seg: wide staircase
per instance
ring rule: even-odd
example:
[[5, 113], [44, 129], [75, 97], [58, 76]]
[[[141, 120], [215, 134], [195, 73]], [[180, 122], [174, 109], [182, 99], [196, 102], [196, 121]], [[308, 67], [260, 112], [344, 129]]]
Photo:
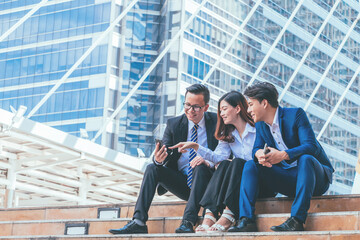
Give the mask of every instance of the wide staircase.
[[281, 240], [302, 239], [334, 239], [339, 240], [345, 239], [356, 240], [360, 239], [360, 195], [344, 195], [340, 196], [331, 196], [315, 197], [312, 201], [304, 232], [278, 233], [270, 231], [270, 227], [281, 223], [286, 220], [289, 215], [292, 199], [286, 198], [272, 198], [259, 200], [256, 206], [258, 233], [230, 233], [208, 234], [175, 234], [174, 230], [179, 226], [185, 205], [184, 201], [161, 203], [153, 203], [149, 213], [150, 218], [148, 222], [149, 234], [129, 235], [110, 235], [107, 229], [123, 227], [131, 218], [134, 210], [134, 204], [104, 205], [79, 206], [0, 209], [0, 239], [49, 239], [53, 240], [72, 239], [111, 239], [115, 238], [132, 239], [175, 239], [179, 240], [202, 239], [277, 239]]

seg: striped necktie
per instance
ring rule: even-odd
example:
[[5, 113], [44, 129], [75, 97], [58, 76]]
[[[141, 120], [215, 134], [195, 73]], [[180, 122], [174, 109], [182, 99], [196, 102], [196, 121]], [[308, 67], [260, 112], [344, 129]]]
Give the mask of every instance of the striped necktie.
[[[187, 184], [190, 189], [192, 184], [192, 179], [193, 169], [190, 165], [190, 163], [196, 156], [196, 151], [194, 149], [190, 149], [189, 163], [187, 175]], [[193, 142], [197, 142], [198, 140], [197, 130], [199, 126], [196, 124], [195, 124], [191, 131], [191, 141]]]

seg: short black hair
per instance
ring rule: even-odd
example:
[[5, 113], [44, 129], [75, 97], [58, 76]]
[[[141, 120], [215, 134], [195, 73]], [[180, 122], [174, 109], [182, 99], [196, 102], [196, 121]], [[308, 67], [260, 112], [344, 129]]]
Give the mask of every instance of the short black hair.
[[255, 99], [262, 103], [262, 100], [266, 99], [272, 107], [276, 108], [279, 106], [278, 99], [278, 92], [274, 85], [270, 83], [266, 82], [261, 82], [252, 85], [246, 88], [244, 92], [244, 95], [250, 98], [251, 98]]
[[185, 98], [188, 92], [195, 94], [201, 94], [203, 95], [205, 104], [208, 104], [210, 99], [210, 94], [209, 90], [205, 85], [201, 84], [194, 84], [190, 86], [186, 88]]

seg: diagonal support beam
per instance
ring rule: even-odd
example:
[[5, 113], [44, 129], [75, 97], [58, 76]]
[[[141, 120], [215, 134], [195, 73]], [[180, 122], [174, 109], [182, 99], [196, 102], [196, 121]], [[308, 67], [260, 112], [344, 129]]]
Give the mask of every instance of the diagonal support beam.
[[122, 185], [126, 185], [130, 183], [135, 184], [133, 183], [138, 183], [140, 186], [142, 179], [138, 178], [140, 179], [137, 179], [129, 181], [122, 181], [116, 182], [109, 184], [99, 185], [95, 186], [91, 186], [90, 191], [92, 191], [98, 189], [105, 189], [113, 187], [116, 187]]
[[209, 71], [201, 82], [202, 84], [206, 83], [218, 66], [220, 62], [228, 52], [230, 48], [234, 43], [237, 39], [239, 35], [243, 30], [244, 28], [259, 6], [261, 4], [262, 0], [258, 0], [249, 13], [238, 29], [224, 49], [222, 50], [221, 54], [217, 59], [215, 63], [214, 63]]
[[307, 110], [316, 94], [321, 86], [331, 68], [336, 59], [338, 55], [341, 51], [346, 42], [350, 36], [350, 35], [357, 24], [357, 21], [358, 23], [360, 17], [360, 13], [359, 13], [345, 36], [334, 55], [331, 60], [325, 71], [321, 77], [318, 83], [307, 102], [304, 108], [305, 112]]
[[107, 126], [115, 117], [125, 105], [128, 101], [134, 94], [141, 85], [146, 79], [153, 70], [162, 59], [172, 46], [178, 39], [179, 37], [189, 25], [202, 8], [208, 1], [209, 0], [203, 0], [202, 2], [192, 14], [190, 17], [176, 34], [169, 42], [168, 44], [158, 56], [148, 69], [140, 79], [137, 83], [127, 95], [124, 99], [109, 118], [106, 121], [101, 128], [96, 134], [94, 138], [90, 141], [94, 142], [105, 130]]
[[80, 202], [81, 200], [82, 199], [75, 195], [70, 193], [66, 193], [58, 191], [43, 187], [41, 187], [26, 183], [17, 182], [16, 185], [16, 189], [18, 189], [27, 191], [39, 194], [46, 196], [49, 196], [58, 198], [63, 199], [66, 201], [71, 201]]
[[27, 118], [29, 118], [33, 116], [39, 109], [51, 96], [67, 79], [75, 70], [91, 53], [114, 28], [116, 24], [118, 24], [123, 17], [128, 13], [139, 0], [133, 0], [125, 9], [110, 25], [96, 40], [87, 50], [76, 62], [66, 73], [55, 85], [40, 101], [31, 111], [28, 115]]
[[81, 158], [76, 158], [74, 159], [70, 159], [60, 160], [49, 163], [47, 163], [39, 165], [23, 168], [16, 170], [16, 173], [21, 173], [26, 172], [30, 170], [36, 170], [38, 169], [50, 167], [62, 164], [67, 163], [78, 161], [85, 160]]
[[352, 78], [348, 84], [346, 88], [342, 94], [334, 108], [331, 113], [327, 120], [320, 131], [317, 137], [318, 141], [319, 140], [325, 131], [327, 127], [337, 111], [337, 110], [342, 102], [345, 96], [349, 90], [352, 84], [353, 84], [360, 72], [360, 64]]
[[70, 156], [72, 156], [66, 153], [58, 153], [60, 154], [44, 155], [33, 157], [18, 159], [19, 164], [23, 164], [29, 162], [38, 161], [42, 161], [51, 159], [56, 160], [60, 160]]
[[278, 101], [280, 102], [283, 98], [291, 85], [300, 69], [303, 65], [303, 64], [310, 53], [313, 47], [317, 41], [322, 32], [329, 21], [341, 0], [337, 0], [331, 9], [321, 26], [317, 32], [317, 33], [311, 42], [305, 53], [287, 83], [280, 95]]
[[47, 0], [43, 0], [39, 3], [26, 14], [17, 22], [2, 35], [0, 37], [0, 42], [2, 41], [12, 33], [22, 24], [27, 20], [36, 12], [49, 1]]
[[247, 85], [247, 87], [251, 85], [262, 70], [265, 64], [269, 58], [275, 48], [281, 39], [294, 18], [301, 7], [304, 1], [305, 0], [300, 0], [297, 5], [293, 11], [291, 15], [282, 29], [273, 43], [265, 56], [255, 72], [251, 79]]

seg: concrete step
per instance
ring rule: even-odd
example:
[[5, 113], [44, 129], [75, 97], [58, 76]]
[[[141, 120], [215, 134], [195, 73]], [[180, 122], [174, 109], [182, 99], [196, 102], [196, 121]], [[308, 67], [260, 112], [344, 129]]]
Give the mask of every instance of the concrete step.
[[9, 239], [26, 240], [30, 239], [37, 240], [45, 239], [50, 240], [69, 240], [67, 239], [76, 240], [104, 240], [117, 239], [134, 240], [132, 239], [141, 240], [147, 240], [151, 239], [158, 240], [190, 240], [194, 239], [229, 240], [247, 239], [266, 240], [293, 240], [297, 239], [316, 240], [358, 240], [360, 236], [360, 231], [307, 231], [303, 232], [299, 232], [281, 233], [269, 232], [247, 233], [230, 233], [208, 234], [149, 234], [127, 235], [101, 235], [83, 236], [85, 235], [77, 236], [61, 235], [53, 236], [55, 235], [39, 236], [22, 236], [0, 237], [0, 239]]
[[[63, 235], [67, 225], [82, 224], [88, 224], [88, 235], [98, 235], [109, 234], [107, 229], [114, 228], [119, 228], [125, 225], [130, 219], [123, 219], [85, 219], [63, 220], [20, 221], [4, 221], [0, 222], [0, 236], [48, 235]], [[360, 230], [360, 211], [353, 211], [351, 212], [315, 213], [309, 214], [308, 219], [305, 226], [305, 230], [310, 231], [339, 231], [341, 230], [356, 231]], [[149, 233], [174, 233], [175, 229], [180, 225], [181, 217], [168, 217], [166, 218], [150, 218], [147, 223], [149, 231]], [[289, 216], [289, 214], [261, 214], [257, 216], [257, 225], [260, 232], [269, 232], [271, 226], [280, 224], [286, 220]]]
[[[94, 219], [98, 218], [98, 208], [120, 208], [119, 218], [131, 218], [133, 215], [135, 203], [130, 204], [115, 204], [99, 205], [75, 206], [49, 207], [0, 209], [0, 221], [34, 220], [45, 220], [68, 219]], [[360, 195], [339, 195], [335, 196], [328, 196], [314, 197], [311, 203], [309, 212], [315, 213], [318, 212], [356, 211], [360, 211]], [[289, 198], [269, 198], [267, 199], [259, 199], [256, 205], [256, 213], [259, 214], [270, 213], [289, 213], [293, 199]], [[185, 201], [175, 201], [177, 202], [153, 203], [149, 211], [149, 216], [154, 217], [178, 217], [183, 215], [184, 210], [186, 203]]]

